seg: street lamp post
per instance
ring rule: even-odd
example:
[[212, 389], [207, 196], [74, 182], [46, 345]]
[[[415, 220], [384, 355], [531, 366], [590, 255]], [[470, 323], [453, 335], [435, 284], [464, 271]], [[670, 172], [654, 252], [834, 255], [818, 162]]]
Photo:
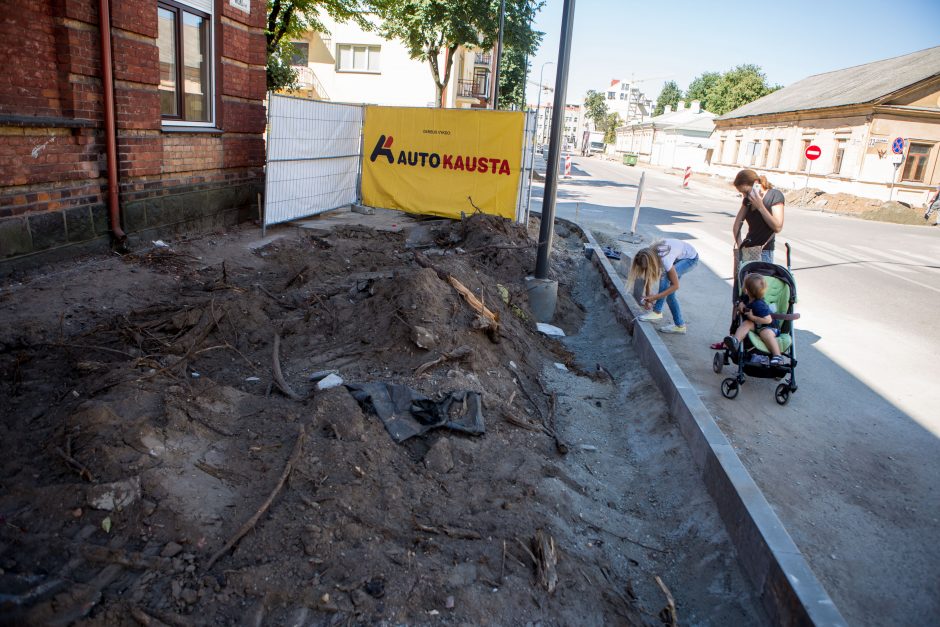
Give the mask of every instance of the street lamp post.
[[541, 322], [549, 322], [553, 317], [557, 301], [557, 282], [549, 279], [549, 260], [553, 237], [558, 169], [561, 150], [567, 82], [572, 38], [575, 0], [565, 0], [562, 13], [562, 31], [558, 57], [552, 122], [544, 190], [539, 237], [537, 245], [537, 256], [534, 277], [528, 281], [527, 288], [531, 310], [535, 318]]

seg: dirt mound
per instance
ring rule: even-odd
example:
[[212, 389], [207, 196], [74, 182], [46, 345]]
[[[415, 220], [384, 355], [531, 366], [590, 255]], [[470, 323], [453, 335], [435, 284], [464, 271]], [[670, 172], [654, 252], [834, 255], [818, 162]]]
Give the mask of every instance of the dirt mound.
[[[594, 504], [587, 488], [559, 463], [555, 410], [575, 406], [573, 397], [562, 402], [545, 387], [544, 368], [608, 385], [601, 372], [584, 372], [564, 344], [536, 333], [522, 285], [534, 262], [534, 242], [522, 226], [480, 214], [459, 222], [429, 224], [419, 238], [352, 225], [328, 231], [300, 231], [249, 252], [215, 251], [212, 239], [126, 258], [109, 269], [124, 282], [106, 303], [68, 297], [61, 312], [42, 308], [36, 291], [19, 300], [24, 322], [0, 330], [0, 472], [0, 624], [28, 623], [166, 624], [517, 623], [533, 618], [566, 624], [620, 621], [651, 625], [664, 602], [651, 574], [674, 566], [689, 533], [663, 537], [669, 547], [629, 544], [628, 561], [609, 542], [631, 542], [648, 491], [617, 508], [632, 513], [583, 525]], [[439, 429], [396, 445], [373, 412], [365, 411], [343, 387], [319, 391], [317, 381], [329, 371], [348, 381], [404, 384], [431, 398], [463, 389], [482, 393], [486, 435], [475, 437]], [[561, 238], [553, 272], [567, 278], [561, 285], [558, 324], [571, 334], [586, 320], [569, 289], [582, 244]], [[612, 494], [602, 511], [614, 511]]]
[[923, 211], [896, 201], [885, 202], [880, 200], [861, 197], [845, 193], [829, 193], [813, 188], [789, 190], [785, 193], [786, 203], [829, 212], [843, 214], [869, 220], [901, 224], [924, 225]]

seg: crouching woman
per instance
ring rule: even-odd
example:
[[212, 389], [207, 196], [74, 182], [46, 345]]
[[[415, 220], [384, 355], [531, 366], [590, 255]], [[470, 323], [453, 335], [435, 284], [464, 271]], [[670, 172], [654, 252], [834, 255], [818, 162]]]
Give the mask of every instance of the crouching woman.
[[643, 281], [645, 297], [640, 302], [648, 312], [637, 318], [641, 321], [660, 321], [663, 317], [662, 310], [667, 303], [674, 323], [657, 328], [661, 333], [685, 334], [687, 329], [676, 294], [680, 286], [680, 277], [695, 268], [699, 260], [697, 251], [687, 242], [675, 239], [666, 239], [657, 242], [637, 252], [633, 259], [628, 278], [630, 286], [638, 279]]

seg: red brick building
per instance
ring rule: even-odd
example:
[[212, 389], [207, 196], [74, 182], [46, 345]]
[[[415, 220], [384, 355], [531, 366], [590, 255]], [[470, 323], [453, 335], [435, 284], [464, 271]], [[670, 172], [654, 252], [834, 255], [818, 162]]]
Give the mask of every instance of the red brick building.
[[[94, 250], [106, 250], [109, 243], [123, 243], [122, 231], [134, 240], [232, 223], [256, 215], [256, 196], [263, 186], [265, 109], [265, 0], [21, 0], [7, 3], [0, 17], [0, 198], [0, 273], [22, 264]], [[109, 197], [109, 178], [116, 178], [117, 198]], [[113, 106], [113, 135], [108, 123], [109, 105]], [[110, 29], [99, 28], [102, 16], [109, 22]], [[112, 156], [109, 160], [109, 137], [114, 137]]]

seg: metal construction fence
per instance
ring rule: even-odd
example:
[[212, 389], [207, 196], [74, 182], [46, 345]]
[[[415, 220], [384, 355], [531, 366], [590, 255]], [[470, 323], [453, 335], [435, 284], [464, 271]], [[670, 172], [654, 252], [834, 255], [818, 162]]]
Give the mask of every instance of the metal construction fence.
[[361, 168], [363, 106], [312, 100], [272, 94], [269, 98], [267, 144], [267, 163], [263, 222], [265, 226], [321, 213], [357, 202], [359, 195], [359, 180]]
[[[266, 182], [262, 221], [263, 227], [311, 216], [360, 202], [362, 198], [363, 127], [366, 106], [313, 100], [269, 93], [268, 110]], [[527, 220], [531, 194], [535, 141], [535, 112], [527, 112], [525, 116], [520, 175], [515, 214], [517, 221]]]

